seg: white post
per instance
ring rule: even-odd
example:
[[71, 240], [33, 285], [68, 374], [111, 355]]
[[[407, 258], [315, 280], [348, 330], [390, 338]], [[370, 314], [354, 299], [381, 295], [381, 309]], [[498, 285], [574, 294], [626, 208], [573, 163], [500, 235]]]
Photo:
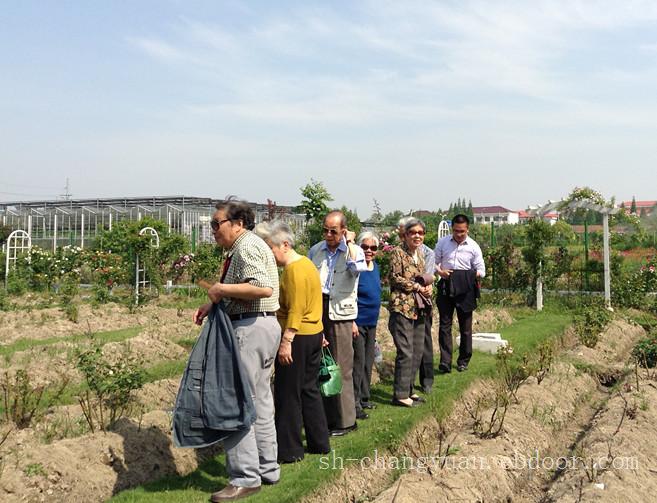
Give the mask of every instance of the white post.
[[59, 216], [55, 213], [54, 217], [53, 234], [53, 253], [57, 252], [56, 251], [57, 243], [57, 229], [58, 221], [57, 223], [58, 218], [56, 217]]
[[538, 269], [538, 274], [536, 286], [536, 304], [537, 311], [542, 311], [543, 307], [543, 294], [542, 271], [542, 264], [543, 263], [539, 262]]
[[8, 283], [9, 265], [10, 256], [9, 249], [10, 251], [9, 245], [9, 241], [7, 241], [6, 264], [5, 262], [5, 291], [7, 288]]
[[109, 231], [113, 230], [112, 229], [112, 214], [110, 210], [109, 217]]
[[28, 215], [27, 231], [30, 236], [32, 235], [32, 215]]
[[135, 291], [135, 305], [138, 305], [139, 291], [139, 255], [136, 255], [136, 270]]
[[605, 304], [608, 309], [611, 309], [611, 300], [610, 277], [610, 255], [609, 232], [609, 217], [608, 213], [603, 213], [603, 249], [604, 271], [604, 288]]
[[84, 247], [84, 228], [85, 222], [84, 213], [82, 213], [81, 216], [81, 241], [80, 248], [83, 249]]

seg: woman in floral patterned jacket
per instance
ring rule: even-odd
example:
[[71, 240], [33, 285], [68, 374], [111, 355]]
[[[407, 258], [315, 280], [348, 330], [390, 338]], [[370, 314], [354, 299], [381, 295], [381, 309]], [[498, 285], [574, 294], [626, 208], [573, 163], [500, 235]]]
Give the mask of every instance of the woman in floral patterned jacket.
[[390, 315], [389, 326], [397, 352], [395, 361], [393, 405], [411, 407], [425, 401], [425, 400], [413, 392], [413, 383], [422, 358], [424, 335], [424, 310], [417, 309], [416, 294], [422, 294], [430, 298], [432, 287], [419, 284], [415, 279], [424, 274], [424, 255], [422, 246], [426, 229], [425, 224], [416, 218], [407, 222], [401, 245], [393, 250], [390, 259], [389, 281], [391, 294], [389, 304]]

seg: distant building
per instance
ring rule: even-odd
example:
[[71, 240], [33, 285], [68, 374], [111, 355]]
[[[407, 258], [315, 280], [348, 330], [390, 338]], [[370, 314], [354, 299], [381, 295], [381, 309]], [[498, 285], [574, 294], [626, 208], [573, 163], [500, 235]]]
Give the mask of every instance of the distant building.
[[[645, 201], [635, 201], [636, 209], [636, 214], [640, 215], [643, 209], [644, 214], [647, 216], [651, 215], [655, 210], [657, 206], [657, 201], [653, 200], [647, 200]], [[627, 213], [631, 213], [630, 212], [632, 205], [632, 201], [624, 201], [618, 206], [624, 208]]]
[[510, 210], [501, 206], [488, 206], [484, 207], [473, 207], [472, 210], [474, 218], [474, 222], [482, 224], [493, 222], [497, 224], [515, 224], [519, 223], [519, 216], [518, 212]]
[[[559, 212], [552, 211], [544, 214], [542, 219], [551, 225], [553, 225], [558, 221], [559, 217]], [[518, 210], [519, 219], [519, 223], [527, 223], [532, 216], [532, 214], [527, 211], [523, 210]]]

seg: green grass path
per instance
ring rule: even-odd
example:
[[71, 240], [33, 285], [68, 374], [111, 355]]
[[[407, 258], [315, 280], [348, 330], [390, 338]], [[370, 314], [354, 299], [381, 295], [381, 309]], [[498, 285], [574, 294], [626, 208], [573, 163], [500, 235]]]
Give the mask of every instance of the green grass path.
[[136, 336], [144, 327], [138, 326], [128, 328], [116, 330], [93, 333], [91, 337], [85, 333], [61, 337], [53, 337], [42, 339], [22, 338], [12, 343], [5, 345], [0, 345], [0, 357], [7, 359], [11, 357], [14, 353], [27, 350], [38, 347], [51, 346], [60, 343], [77, 343], [93, 339], [101, 344], [113, 342], [120, 342]]
[[[495, 375], [495, 356], [476, 352], [467, 372], [436, 376], [433, 391], [424, 406], [412, 409], [389, 406], [392, 393], [392, 382], [385, 382], [373, 387], [372, 398], [378, 405], [377, 409], [371, 412], [369, 420], [359, 421], [358, 430], [342, 438], [332, 439], [331, 444], [336, 459], [342, 458], [346, 467], [368, 456], [373, 457], [375, 448], [381, 454], [395, 449], [415, 424], [432, 414], [439, 419], [447, 417], [456, 401], [474, 380]], [[210, 494], [225, 485], [227, 481], [224, 456], [220, 455], [203, 464], [198, 470], [186, 476], [170, 477], [120, 493], [110, 500], [115, 503], [140, 503], [144, 502], [175, 503], [207, 502]], [[291, 465], [283, 465], [280, 484], [267, 487], [246, 501], [279, 503], [296, 501], [321, 485], [331, 483], [339, 474], [338, 470], [320, 468], [332, 463], [332, 458], [308, 454], [302, 462]], [[510, 342], [516, 353], [530, 352], [538, 344], [547, 338], [561, 334], [571, 322], [570, 314], [545, 312], [528, 314], [501, 330], [502, 336]]]

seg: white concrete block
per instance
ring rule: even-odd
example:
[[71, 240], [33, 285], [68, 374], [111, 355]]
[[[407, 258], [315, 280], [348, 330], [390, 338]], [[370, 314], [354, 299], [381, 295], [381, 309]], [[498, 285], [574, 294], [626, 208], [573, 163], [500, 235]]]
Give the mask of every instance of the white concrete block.
[[[499, 347], [506, 347], [509, 342], [501, 338], [501, 334], [497, 333], [474, 333], [472, 337], [473, 350], [476, 350], [493, 354], [497, 353]], [[457, 335], [456, 342], [457, 347], [460, 343], [460, 336]]]

